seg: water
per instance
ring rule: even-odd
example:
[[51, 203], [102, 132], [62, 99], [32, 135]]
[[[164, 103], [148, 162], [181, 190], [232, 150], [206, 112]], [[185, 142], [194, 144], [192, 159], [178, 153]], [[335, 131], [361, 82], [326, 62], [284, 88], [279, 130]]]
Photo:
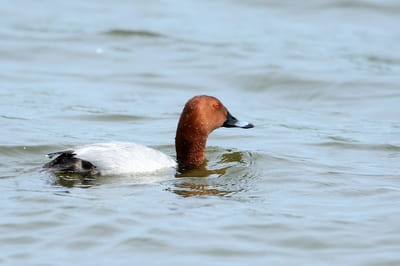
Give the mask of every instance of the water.
[[[260, 265], [400, 265], [399, 205], [400, 201], [400, 125], [399, 121], [400, 107], [400, 4], [396, 1], [256, 1], [243, 0], [199, 1], [115, 1], [111, 3], [97, 1], [19, 1], [2, 4], [0, 12], [0, 126], [1, 130], [0, 157], [0, 264], [5, 265], [157, 265], [251, 264]], [[257, 126], [252, 130], [219, 129], [209, 137], [206, 168], [179, 176], [172, 171], [166, 175], [130, 176], [111, 176], [90, 180], [58, 177], [38, 171], [38, 167], [48, 161], [43, 154], [76, 145], [114, 140], [135, 142], [154, 147], [174, 157], [175, 130], [180, 111], [187, 99], [198, 94], [209, 94], [219, 97], [234, 115]]]

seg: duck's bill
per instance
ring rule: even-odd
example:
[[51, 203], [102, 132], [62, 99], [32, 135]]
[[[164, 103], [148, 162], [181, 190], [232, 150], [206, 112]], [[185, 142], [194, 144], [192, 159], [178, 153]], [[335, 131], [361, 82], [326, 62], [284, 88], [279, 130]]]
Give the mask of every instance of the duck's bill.
[[233, 116], [228, 112], [227, 114], [227, 118], [223, 125], [221, 126], [230, 128], [232, 127], [247, 128], [252, 128], [255, 126], [252, 124], [244, 121], [240, 121]]

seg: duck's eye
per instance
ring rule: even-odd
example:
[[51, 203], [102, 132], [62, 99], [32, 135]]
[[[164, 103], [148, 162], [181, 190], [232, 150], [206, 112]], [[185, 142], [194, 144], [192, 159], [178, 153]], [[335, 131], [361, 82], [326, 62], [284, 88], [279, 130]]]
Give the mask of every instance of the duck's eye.
[[219, 109], [220, 108], [220, 104], [218, 103], [214, 103], [213, 106], [215, 109]]

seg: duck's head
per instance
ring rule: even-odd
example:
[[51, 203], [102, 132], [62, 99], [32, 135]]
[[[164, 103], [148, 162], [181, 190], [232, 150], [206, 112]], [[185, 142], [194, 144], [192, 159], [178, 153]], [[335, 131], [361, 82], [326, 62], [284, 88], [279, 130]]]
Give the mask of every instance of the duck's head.
[[204, 156], [206, 141], [209, 134], [214, 130], [220, 127], [227, 127], [250, 128], [254, 127], [253, 124], [241, 121], [232, 116], [220, 100], [211, 96], [201, 95], [192, 98], [187, 102], [182, 112], [177, 129], [175, 142], [176, 146], [177, 158], [180, 168], [187, 169], [198, 168], [204, 161]]

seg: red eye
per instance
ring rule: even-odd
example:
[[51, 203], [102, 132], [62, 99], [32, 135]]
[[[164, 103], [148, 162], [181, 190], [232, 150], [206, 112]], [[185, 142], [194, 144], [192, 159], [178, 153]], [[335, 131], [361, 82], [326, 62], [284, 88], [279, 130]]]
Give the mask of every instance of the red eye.
[[213, 106], [215, 109], [219, 109], [220, 106], [219, 103], [214, 103]]

